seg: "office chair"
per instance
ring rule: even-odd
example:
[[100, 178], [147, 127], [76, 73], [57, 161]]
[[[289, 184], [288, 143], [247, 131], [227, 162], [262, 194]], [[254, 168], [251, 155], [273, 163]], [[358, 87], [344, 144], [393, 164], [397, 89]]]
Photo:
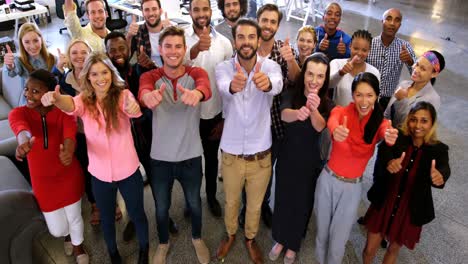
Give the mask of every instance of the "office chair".
[[111, 10], [108, 4], [108, 2], [109, 1], [105, 0], [104, 1], [106, 5], [106, 10], [108, 14], [108, 16], [106, 20], [106, 27], [111, 31], [118, 29], [121, 29], [126, 27], [128, 23], [127, 22], [125, 19], [123, 19], [122, 11], [120, 10], [116, 10], [114, 11], [118, 13], [119, 18], [113, 19], [112, 16]]
[[[63, 6], [65, 1], [63, 0], [55, 0], [56, 12], [57, 17], [58, 17], [61, 19], [65, 19], [63, 10], [62, 6]], [[83, 17], [84, 13], [82, 8], [84, 1], [80, 3], [79, 5], [78, 0], [73, 0], [76, 6], [76, 9], [77, 15], [80, 19]], [[59, 33], [62, 34], [63, 31], [68, 29], [65, 27], [59, 29]], [[82, 24], [82, 26], [85, 26], [87, 24]]]

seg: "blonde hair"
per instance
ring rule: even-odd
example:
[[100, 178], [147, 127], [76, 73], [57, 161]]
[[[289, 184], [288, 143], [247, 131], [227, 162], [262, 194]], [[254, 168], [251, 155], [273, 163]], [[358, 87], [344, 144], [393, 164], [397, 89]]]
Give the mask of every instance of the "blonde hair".
[[81, 43], [85, 45], [88, 49], [89, 53], [93, 52], [91, 47], [88, 43], [87, 41], [80, 39], [75, 39], [71, 42], [70, 42], [67, 48], [66, 54], [68, 61], [68, 65], [66, 66], [72, 70], [76, 69], [74, 67], [74, 66], [71, 61], [70, 56], [71, 48], [76, 44]]
[[36, 69], [32, 65], [29, 60], [29, 56], [24, 47], [22, 40], [25, 35], [30, 32], [33, 32], [37, 34], [41, 40], [41, 46], [40, 55], [46, 63], [47, 67], [47, 70], [51, 71], [56, 62], [55, 58], [52, 54], [48, 52], [44, 39], [39, 29], [35, 24], [31, 23], [25, 23], [20, 27], [19, 32], [19, 44], [20, 54], [19, 59], [25, 67], [29, 73], [30, 73]]
[[304, 33], [308, 33], [312, 34], [313, 38], [315, 44], [317, 44], [317, 35], [315, 30], [313, 26], [306, 25], [306, 26], [301, 27], [298, 31], [298, 33], [296, 39], [297, 40], [298, 40], [301, 34]]
[[409, 130], [409, 125], [408, 125], [412, 116], [417, 112], [423, 110], [428, 112], [431, 117], [432, 121], [432, 126], [428, 133], [425, 136], [423, 140], [424, 140], [424, 144], [434, 144], [440, 142], [437, 138], [437, 119], [437, 114], [435, 109], [432, 104], [423, 101], [415, 104], [410, 110], [407, 116], [401, 126], [402, 133], [406, 136], [412, 136]]
[[92, 115], [100, 125], [102, 125], [99, 120], [99, 112], [96, 107], [97, 103], [97, 99], [95, 91], [89, 79], [89, 73], [92, 66], [98, 63], [102, 63], [111, 71], [112, 81], [110, 88], [103, 100], [103, 105], [102, 109], [106, 123], [106, 132], [110, 133], [112, 129], [119, 129], [119, 99], [121, 93], [125, 87], [125, 81], [120, 76], [117, 70], [108, 57], [103, 52], [92, 52], [85, 61], [83, 68], [80, 74], [81, 87], [83, 88], [82, 94], [83, 102], [87, 111], [90, 111]]

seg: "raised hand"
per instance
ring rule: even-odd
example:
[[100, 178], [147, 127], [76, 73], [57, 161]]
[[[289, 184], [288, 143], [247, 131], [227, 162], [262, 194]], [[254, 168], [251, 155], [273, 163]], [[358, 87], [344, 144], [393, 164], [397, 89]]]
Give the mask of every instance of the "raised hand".
[[323, 39], [322, 40], [319, 45], [319, 49], [322, 51], [324, 51], [328, 50], [330, 43], [328, 39], [328, 35], [326, 32], [325, 35]]
[[62, 165], [67, 166], [71, 164], [72, 163], [73, 155], [73, 151], [65, 150], [64, 145], [62, 144], [60, 144], [59, 158]]
[[127, 114], [131, 115], [135, 115], [139, 113], [140, 113], [140, 107], [138, 103], [132, 95], [128, 94], [129, 95], [124, 98], [124, 110]]
[[202, 31], [202, 32], [199, 37], [199, 40], [197, 44], [197, 47], [200, 52], [208, 50], [211, 46], [211, 40], [209, 28], [208, 28], [205, 26]]
[[58, 97], [59, 95], [60, 97], [60, 86], [58, 85], [57, 84], [54, 91], [50, 91], [44, 94], [41, 98], [41, 102], [45, 107], [50, 106], [55, 104]]
[[340, 40], [337, 46], [337, 50], [338, 54], [344, 55], [346, 52], [346, 46], [344, 42], [343, 41], [343, 35], [342, 37], [341, 35]]
[[168, 17], [167, 12], [164, 12], [164, 18], [161, 22], [162, 28], [166, 28], [172, 25]]
[[162, 101], [163, 99], [163, 95], [166, 88], [166, 84], [164, 83], [162, 83], [162, 84], [158, 90], [154, 90], [150, 92], [145, 93], [141, 98], [141, 100], [145, 106], [151, 109], [153, 109], [159, 105]]
[[233, 78], [233, 79], [231, 82], [230, 89], [231, 93], [235, 93], [240, 92], [244, 89], [248, 78], [245, 75], [239, 63], [237, 61], [235, 65], [237, 71]]
[[301, 121], [303, 121], [309, 118], [311, 112], [308, 107], [304, 106], [303, 105], [300, 109], [296, 110], [296, 118]]
[[290, 39], [291, 38], [287, 37], [284, 42], [282, 47], [279, 49], [281, 55], [285, 61], [290, 61], [295, 60], [295, 59], [294, 55], [292, 51], [289, 43]]
[[183, 103], [190, 106], [197, 106], [198, 104], [201, 100], [203, 96], [200, 91], [193, 89], [195, 90], [191, 90], [184, 88], [181, 84], [177, 84], [177, 91], [178, 89], [181, 93], [182, 94], [180, 98]]
[[318, 96], [316, 91], [312, 91], [314, 92], [309, 93], [307, 97], [307, 100], [306, 105], [309, 109], [311, 112], [315, 112], [318, 108], [320, 104], [321, 100], [319, 96]]
[[27, 141], [22, 144], [17, 146], [15, 153], [15, 156], [17, 160], [22, 161], [31, 150], [32, 148], [32, 146], [35, 140], [35, 137], [33, 136]]
[[137, 55], [137, 63], [141, 66], [148, 69], [151, 69], [155, 67], [155, 65], [153, 61], [151, 59], [146, 53], [143, 45], [141, 45], [139, 51], [139, 52]]
[[7, 43], [6, 47], [7, 51], [4, 56], [4, 63], [7, 67], [10, 70], [14, 69], [15, 65], [14, 64], [14, 55], [9, 45]]
[[56, 67], [62, 72], [64, 71], [64, 66], [65, 68], [68, 64], [68, 59], [66, 55], [61, 52], [60, 48], [57, 48], [58, 55], [58, 59]]
[[398, 137], [398, 130], [392, 127], [392, 123], [391, 120], [388, 120], [389, 124], [387, 129], [386, 130], [384, 138], [386, 143], [391, 146], [395, 144], [396, 140]]
[[398, 87], [397, 90], [396, 90], [394, 95], [397, 100], [401, 100], [408, 97], [408, 88]]
[[348, 136], [350, 131], [349, 130], [347, 127], [347, 116], [344, 116], [343, 119], [343, 123], [334, 129], [333, 133], [333, 137], [335, 141], [341, 142], [345, 141]]
[[257, 61], [257, 62], [254, 69], [254, 74], [252, 78], [252, 80], [258, 89], [264, 92], [266, 92], [270, 90], [271, 88], [271, 84], [269, 79], [267, 75], [266, 75], [261, 71], [261, 67], [262, 63], [259, 61]]
[[444, 180], [442, 175], [439, 170], [436, 169], [436, 160], [433, 159], [431, 163], [431, 178], [433, 185], [440, 186], [444, 184]]
[[355, 64], [358, 59], [359, 61], [359, 57], [360, 56], [356, 55], [354, 57], [343, 66], [339, 73], [340, 73], [341, 77], [342, 76], [351, 72], [354, 68], [354, 64]]
[[401, 61], [407, 64], [407, 65], [411, 65], [413, 61], [409, 52], [405, 44], [403, 44], [400, 53], [399, 57]]
[[391, 173], [395, 173], [399, 172], [402, 168], [402, 163], [405, 157], [405, 152], [402, 152], [401, 157], [399, 158], [390, 160], [387, 165], [387, 170]]
[[137, 22], [137, 18], [136, 15], [132, 15], [132, 19], [131, 23], [128, 28], [127, 37], [128, 38], [130, 38], [137, 35], [138, 34], [139, 26]]

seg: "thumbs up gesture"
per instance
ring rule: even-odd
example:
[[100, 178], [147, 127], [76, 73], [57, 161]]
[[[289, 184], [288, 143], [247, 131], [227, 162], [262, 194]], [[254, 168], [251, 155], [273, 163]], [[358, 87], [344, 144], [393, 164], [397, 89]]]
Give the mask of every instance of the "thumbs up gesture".
[[45, 107], [50, 106], [55, 104], [57, 100], [60, 95], [60, 86], [58, 85], [57, 84], [54, 91], [50, 91], [44, 94], [41, 98], [41, 102]]
[[9, 45], [7, 43], [6, 47], [7, 51], [4, 56], [4, 63], [7, 67], [10, 70], [14, 69], [15, 65], [14, 64], [14, 55]]
[[340, 75], [343, 76], [346, 74], [351, 73], [354, 68], [354, 64], [360, 59], [359, 56], [355, 55], [354, 57], [345, 64], [339, 72]]
[[290, 61], [295, 60], [294, 55], [291, 48], [289, 43], [290, 39], [291, 38], [287, 37], [284, 42], [282, 47], [280, 49], [280, 53], [284, 60], [286, 61]]
[[399, 56], [400, 60], [408, 65], [412, 65], [413, 63], [413, 61], [409, 52], [405, 44], [403, 44], [402, 47], [401, 51]]
[[394, 95], [397, 100], [401, 100], [408, 97], [408, 88], [404, 88], [400, 86], [400, 87], [396, 88], [398, 89], [396, 90]]
[[195, 89], [194, 90], [190, 90], [185, 88], [180, 84], [177, 84], [177, 90], [182, 94], [180, 98], [183, 103], [187, 105], [192, 106], [194, 107], [198, 105], [198, 103], [202, 100], [203, 96], [201, 92]]
[[163, 99], [163, 95], [166, 88], [166, 84], [164, 83], [162, 83], [162, 84], [158, 90], [154, 90], [150, 92], [145, 93], [141, 98], [142, 103], [147, 107], [150, 109], [154, 109], [156, 107], [161, 103]]
[[127, 37], [128, 38], [130, 38], [138, 34], [139, 26], [137, 22], [137, 18], [136, 15], [132, 15], [132, 20], [128, 28]]
[[343, 123], [334, 129], [333, 133], [333, 137], [335, 141], [341, 142], [345, 141], [349, 134], [349, 130], [347, 127], [347, 116], [344, 116], [343, 119]]
[[59, 148], [59, 157], [60, 161], [64, 166], [68, 166], [72, 163], [73, 155], [73, 148], [71, 151], [67, 148], [64, 147], [64, 144], [60, 144]]
[[342, 37], [341, 35], [340, 40], [337, 46], [337, 50], [338, 54], [345, 55], [346, 51], [346, 46], [344, 42], [343, 41], [343, 35]]
[[431, 169], [430, 174], [431, 172], [431, 178], [433, 185], [438, 186], [442, 185], [444, 184], [444, 180], [442, 175], [439, 170], [436, 169], [436, 160], [433, 159], [431, 163]]
[[140, 107], [138, 103], [135, 99], [131, 93], [128, 93], [126, 97], [125, 95], [124, 102], [124, 110], [127, 114], [131, 115], [135, 115], [139, 113], [140, 113]]
[[146, 53], [143, 45], [141, 45], [138, 53], [137, 54], [137, 63], [144, 68], [149, 69], [155, 68], [156, 66], [154, 62], [151, 59]]
[[398, 130], [392, 127], [392, 123], [391, 120], [388, 120], [388, 127], [386, 130], [384, 138], [387, 145], [391, 146], [394, 145], [398, 136]]
[[169, 17], [168, 19], [168, 17], [167, 12], [164, 12], [164, 16], [162, 21], [161, 22], [162, 28], [166, 28], [172, 25], [171, 24]]
[[328, 50], [329, 46], [328, 34], [326, 32], [325, 35], [321, 42], [320, 41], [319, 47], [320, 51], [324, 52], [324, 51]]
[[296, 110], [296, 118], [301, 121], [303, 121], [307, 119], [310, 115], [311, 112], [308, 107], [304, 106], [303, 105], [300, 109]]
[[36, 137], [33, 136], [21, 144], [18, 145], [15, 152], [15, 156], [18, 161], [23, 161], [23, 157], [24, 159], [31, 150]]
[[402, 168], [402, 163], [405, 157], [405, 152], [402, 152], [401, 157], [399, 158], [390, 160], [387, 165], [387, 170], [391, 173], [395, 173], [399, 172]]
[[232, 80], [230, 86], [230, 92], [234, 94], [234, 93], [241, 92], [245, 87], [247, 80], [247, 78], [244, 73], [239, 63], [237, 61], [235, 65], [237, 71]]
[[68, 59], [66, 55], [61, 52], [60, 48], [57, 48], [58, 55], [58, 59], [56, 67], [62, 72], [64, 71], [64, 66], [65, 68], [68, 64]]
[[308, 107], [311, 112], [315, 112], [318, 108], [320, 104], [321, 100], [317, 93], [317, 91], [312, 91], [314, 92], [309, 93], [307, 97], [306, 106]]
[[197, 45], [199, 52], [205, 51], [210, 49], [211, 44], [211, 40], [209, 28], [205, 26], [202, 31], [202, 32], [199, 36], [199, 40], [197, 44]]
[[269, 92], [267, 91], [271, 90], [271, 83], [267, 75], [266, 75], [262, 72], [261, 71], [261, 67], [262, 63], [259, 61], [257, 61], [257, 62], [254, 69], [254, 74], [252, 78], [252, 80], [258, 89], [264, 92]]

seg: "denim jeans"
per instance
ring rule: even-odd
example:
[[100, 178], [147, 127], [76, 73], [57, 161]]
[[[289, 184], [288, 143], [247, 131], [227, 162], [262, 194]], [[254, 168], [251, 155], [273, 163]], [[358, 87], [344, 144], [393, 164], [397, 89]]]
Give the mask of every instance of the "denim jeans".
[[156, 217], [159, 241], [162, 245], [168, 243], [169, 239], [169, 211], [171, 204], [171, 197], [174, 180], [178, 180], [182, 186], [188, 208], [191, 212], [192, 230], [192, 238], [196, 239], [201, 238], [202, 215], [200, 191], [202, 180], [202, 169], [201, 156], [178, 162], [170, 162], [151, 159], [151, 172], [150, 181], [156, 208]]
[[142, 176], [138, 168], [131, 176], [123, 180], [109, 183], [101, 181], [93, 176], [92, 179], [92, 188], [101, 217], [101, 226], [106, 244], [110, 255], [117, 253], [117, 248], [115, 232], [115, 216], [116, 198], [117, 190], [119, 190], [125, 202], [128, 213], [131, 220], [135, 225], [137, 235], [139, 243], [141, 249], [148, 247], [148, 224], [146, 215], [144, 210], [143, 193], [143, 185]]

